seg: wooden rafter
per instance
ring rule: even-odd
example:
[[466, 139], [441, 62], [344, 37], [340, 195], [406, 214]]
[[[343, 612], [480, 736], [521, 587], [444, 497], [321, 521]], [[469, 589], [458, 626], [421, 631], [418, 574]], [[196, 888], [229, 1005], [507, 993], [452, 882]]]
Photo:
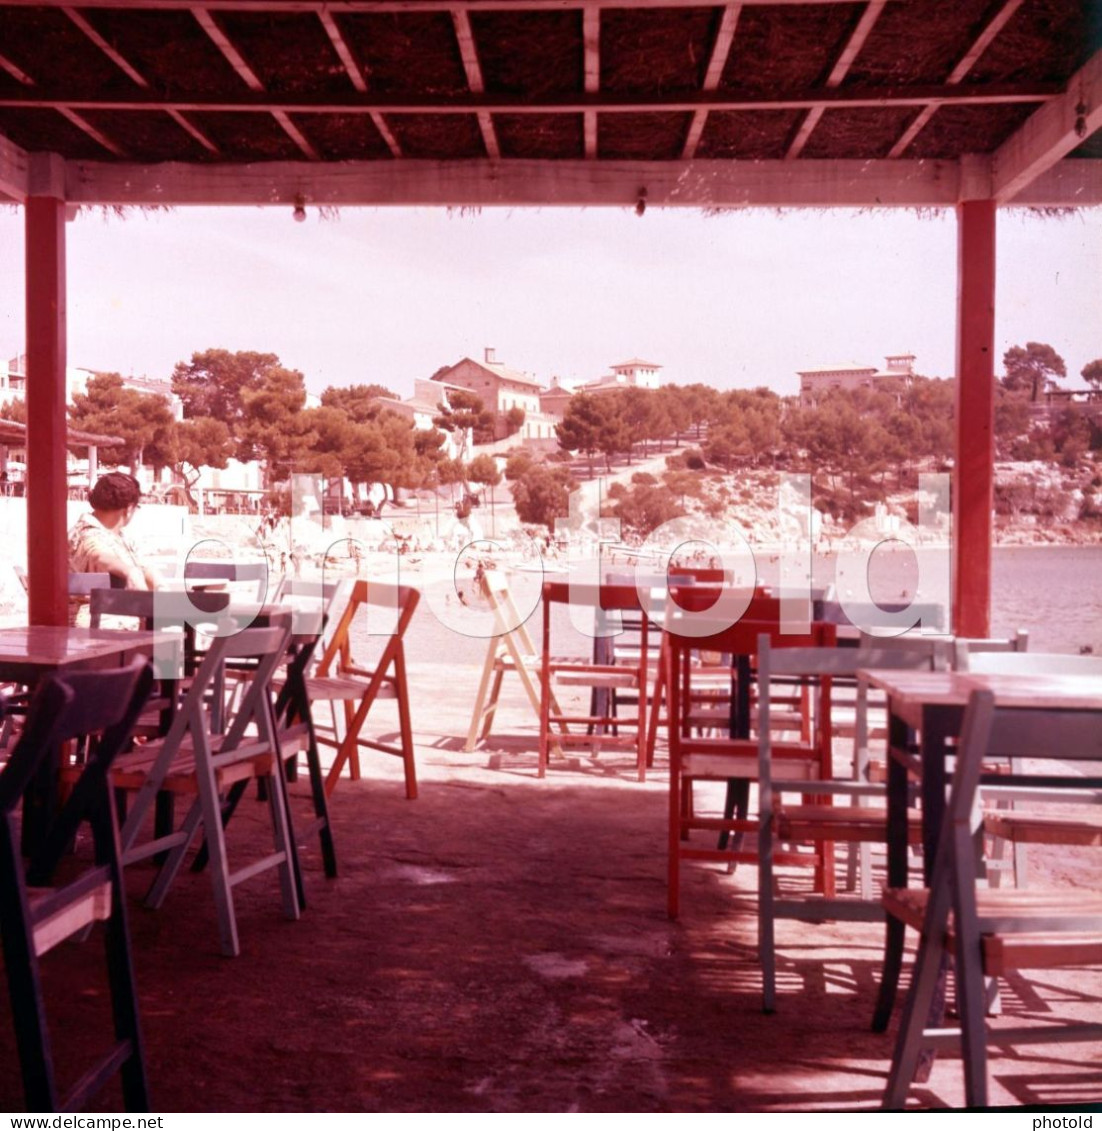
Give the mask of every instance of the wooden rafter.
[[58, 111], [69, 121], [107, 150], [119, 157], [125, 157], [126, 153], [119, 145], [85, 119], [81, 114], [67, 107], [58, 107]]
[[[334, 16], [327, 10], [322, 10], [317, 14], [354, 88], [360, 93], [367, 93], [368, 87], [361, 68], [351, 48], [345, 39]], [[402, 156], [400, 145], [380, 113], [371, 114], [373, 123], [395, 158]]]
[[340, 30], [332, 13], [327, 10], [322, 10], [317, 14], [354, 88], [361, 93], [366, 93], [368, 88], [361, 69]]
[[23, 85], [30, 86], [34, 86], [34, 80], [23, 71], [13, 62], [0, 53], [0, 69], [2, 69]]
[[167, 112], [171, 118], [203, 147], [213, 154], [219, 153], [218, 147], [199, 129], [180, 112], [171, 108]]
[[386, 122], [381, 112], [374, 112], [370, 115], [373, 123], [387, 145], [393, 157], [399, 158], [403, 156], [400, 144]]
[[[266, 93], [264, 84], [215, 20], [207, 6], [200, 3], [189, 5], [194, 17], [217, 48], [250, 90], [257, 95]], [[290, 119], [290, 110], [272, 105], [267, 110], [304, 155], [311, 160], [319, 160], [319, 156], [310, 143]], [[177, 105], [170, 108], [182, 113], [189, 108]]]
[[101, 35], [77, 9], [70, 7], [64, 7], [63, 12], [82, 32], [89, 39], [129, 77], [134, 83], [143, 88], [148, 88], [150, 84], [140, 72], [115, 48]]
[[[825, 84], [831, 88], [839, 87], [872, 31], [886, 4], [886, 0], [869, 0], [856, 27], [838, 57]], [[807, 112], [787, 152], [787, 157], [792, 160], [799, 156], [822, 116], [825, 108], [815, 107]]]
[[320, 160], [318, 153], [286, 113], [279, 110], [273, 110], [272, 116], [305, 156], [311, 160]]
[[[109, 43], [77, 9], [68, 7], [62, 10], [75, 26], [110, 59], [137, 85], [143, 89], [150, 89], [150, 83], [113, 45]], [[211, 153], [219, 153], [218, 147], [179, 111], [171, 109], [166, 112], [176, 123]]]
[[[452, 12], [452, 18], [461, 57], [466, 74], [469, 89], [474, 94], [483, 94], [485, 89], [481, 68], [467, 11], [461, 8]], [[500, 159], [500, 151], [490, 112], [480, 111], [477, 116], [480, 130], [487, 153], [493, 159]]]
[[[587, 95], [596, 95], [600, 89], [600, 10], [595, 8], [586, 8], [583, 13], [584, 88]], [[597, 115], [596, 110], [587, 110], [584, 115], [584, 151], [586, 159], [596, 159], [598, 144]]]
[[262, 82], [211, 15], [208, 5], [192, 5], [191, 9], [197, 21], [227, 61], [252, 92], [263, 93], [265, 89]]
[[[742, 5], [741, 3], [726, 4], [711, 53], [703, 84], [703, 91], [714, 91], [718, 89], [732, 46]], [[694, 112], [693, 116], [683, 149], [683, 159], [690, 160], [694, 157], [707, 120], [708, 110], [701, 109]]]
[[632, 94], [557, 95], [538, 98], [501, 94], [471, 93], [442, 99], [437, 96], [332, 95], [280, 97], [261, 91], [231, 99], [219, 94], [169, 98], [144, 93], [127, 96], [68, 97], [57, 92], [23, 91], [0, 97], [0, 107], [122, 111], [177, 110], [184, 112], [282, 112], [290, 114], [360, 114], [378, 112], [387, 114], [556, 113], [583, 113], [589, 109], [605, 113], [687, 112], [696, 110], [737, 111], [877, 108], [934, 105], [986, 105], [1043, 103], [1063, 93], [1062, 85], [1050, 83], [998, 84], [977, 89], [969, 85], [844, 89], [822, 87], [780, 95], [741, 94], [729, 91], [644, 97]]
[[1069, 81], [1066, 93], [1048, 103], [1027, 119], [1015, 134], [1005, 141], [992, 157], [992, 185], [995, 199], [1001, 203], [1012, 200], [1035, 179], [1081, 144], [1083, 140], [1102, 128], [1102, 51], [1098, 51]]
[[[959, 84], [1021, 5], [1024, 0], [1006, 0], [955, 65], [947, 80], [948, 85]], [[891, 148], [889, 157], [900, 157], [925, 127], [939, 107], [932, 104], [923, 108]]]

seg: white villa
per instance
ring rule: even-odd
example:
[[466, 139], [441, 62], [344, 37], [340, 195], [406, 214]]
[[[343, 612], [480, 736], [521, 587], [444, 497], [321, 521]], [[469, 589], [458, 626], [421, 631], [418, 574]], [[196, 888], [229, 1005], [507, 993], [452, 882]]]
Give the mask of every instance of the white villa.
[[592, 382], [579, 386], [575, 391], [596, 394], [602, 394], [630, 387], [649, 389], [658, 389], [660, 365], [637, 358], [633, 358], [627, 361], [610, 366], [611, 372]]
[[884, 369], [873, 366], [863, 366], [856, 363], [828, 366], [797, 372], [800, 379], [800, 401], [804, 404], [812, 403], [818, 396], [832, 389], [854, 390], [860, 388], [872, 388], [877, 380], [885, 378], [900, 378], [909, 379], [914, 376], [915, 355], [911, 353], [900, 353], [886, 356]]

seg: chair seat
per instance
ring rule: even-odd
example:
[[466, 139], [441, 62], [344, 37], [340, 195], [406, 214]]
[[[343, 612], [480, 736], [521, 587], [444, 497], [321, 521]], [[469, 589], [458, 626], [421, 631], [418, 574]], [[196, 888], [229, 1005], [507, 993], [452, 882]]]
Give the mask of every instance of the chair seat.
[[[1042, 893], [996, 890], [978, 892], [983, 970], [988, 976], [998, 977], [1014, 970], [1102, 964], [1102, 895], [1082, 891]], [[884, 889], [883, 902], [886, 911], [918, 931], [922, 927], [928, 895], [927, 889]], [[1063, 920], [1073, 924], [1085, 918], [1099, 919], [1099, 929], [1079, 931], [1060, 928], [1058, 935], [1039, 929], [1000, 934], [996, 932], [984, 933], [984, 920], [997, 916], [1028, 924], [1033, 919], [1039, 927]], [[955, 948], [955, 936], [951, 920], [946, 939], [947, 949]]]
[[[786, 805], [777, 817], [777, 836], [783, 840], [808, 840], [884, 843], [887, 835], [887, 810], [881, 806]], [[922, 839], [921, 814], [913, 810], [908, 813], [908, 841], [912, 844], [920, 844]]]
[[558, 671], [553, 663], [551, 669], [553, 681], [560, 686], [577, 686], [607, 688], [635, 688], [639, 686], [639, 673], [626, 669], [601, 668], [595, 665], [586, 667], [575, 665]]
[[[338, 676], [315, 676], [306, 678], [307, 693], [311, 701], [316, 700], [358, 701], [363, 697], [368, 680]], [[380, 685], [374, 698], [394, 699], [398, 697], [393, 679], [385, 678]]]
[[[681, 773], [683, 778], [694, 779], [728, 780], [734, 778], [758, 780], [760, 769], [757, 739], [736, 740], [720, 737], [681, 739]], [[773, 777], [777, 780], [792, 781], [810, 781], [822, 778], [821, 760], [818, 754], [803, 744], [775, 743], [772, 748], [775, 761]]]
[[[980, 933], [991, 938], [1011, 925], [1004, 937], [1010, 939], [1035, 935], [1041, 939], [1045, 930], [1075, 932], [1087, 938], [1102, 931], [1102, 894], [1081, 889], [1050, 891], [1011, 889], [986, 889], [977, 892], [977, 909]], [[928, 896], [928, 888], [886, 888], [882, 900], [886, 911], [917, 930], [921, 930]], [[1091, 960], [1102, 961], [1102, 951]]]
[[1043, 814], [1015, 809], [1011, 810], [986, 812], [984, 816], [984, 828], [987, 833], [1017, 843], [1027, 843], [1084, 846], [1102, 846], [1102, 823], [1078, 818], [1062, 817], [1058, 814], [1050, 813]]
[[[265, 745], [253, 753], [248, 745], [237, 748], [221, 762], [216, 752], [212, 759], [216, 786], [222, 791], [237, 782], [265, 776], [271, 773], [271, 749]], [[146, 743], [117, 758], [111, 772], [112, 787], [128, 790], [139, 790], [148, 779], [150, 772], [161, 749], [161, 743]], [[174, 793], [193, 794], [198, 792], [194, 752], [187, 743], [182, 743], [179, 753], [174, 759], [161, 784], [161, 788]]]

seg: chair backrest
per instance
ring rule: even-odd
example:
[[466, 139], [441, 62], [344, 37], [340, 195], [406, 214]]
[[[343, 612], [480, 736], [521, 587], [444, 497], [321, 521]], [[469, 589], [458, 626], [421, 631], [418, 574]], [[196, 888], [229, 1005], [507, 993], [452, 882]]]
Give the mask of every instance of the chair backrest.
[[840, 602], [828, 598], [821, 603], [820, 618], [844, 626], [853, 626], [864, 631], [880, 627], [889, 628], [893, 625], [892, 615], [906, 611], [908, 622], [928, 628], [936, 628], [940, 631], [948, 631], [948, 617], [946, 607], [930, 602], [887, 602], [882, 605], [874, 604], [843, 607]]
[[[317, 676], [336, 674], [355, 666], [352, 654], [351, 628], [360, 610], [364, 608], [368, 617], [368, 632], [388, 637], [378, 666], [386, 667], [398, 657], [404, 657], [404, 637], [420, 599], [420, 591], [412, 587], [361, 579], [354, 581], [347, 605], [341, 614], [317, 666]], [[378, 619], [373, 628], [371, 608], [378, 610]], [[388, 618], [383, 622], [383, 610]]]
[[958, 652], [956, 656], [958, 670], [989, 674], [1056, 675], [1094, 675], [1102, 679], [1102, 656], [1090, 654], [1083, 655], [1073, 654], [1033, 652]]
[[90, 593], [90, 623], [93, 628], [100, 627], [103, 616], [131, 618], [140, 622], [140, 627], [147, 629], [178, 627], [193, 622], [201, 615], [215, 616], [225, 610], [229, 604], [229, 595], [224, 593], [182, 593], [169, 591], [94, 589]]
[[121, 587], [122, 581], [105, 572], [89, 572], [77, 573], [69, 572], [68, 577], [68, 592], [70, 596], [88, 596], [94, 589], [109, 588], [113, 586]]
[[959, 636], [955, 638], [955, 648], [957, 656], [957, 667], [966, 671], [966, 656], [976, 653], [1019, 653], [1028, 651], [1029, 633], [1027, 629], [1019, 629], [1012, 635], [1005, 638], [971, 638]]
[[[139, 656], [123, 667], [104, 671], [78, 672], [48, 676], [38, 684], [30, 704], [24, 728], [0, 777], [0, 811], [8, 815], [14, 810], [41, 764], [62, 743], [76, 738], [99, 736], [89, 748], [89, 760], [85, 775], [95, 772], [104, 786], [106, 769], [128, 741], [138, 717], [149, 696], [153, 681], [150, 660]], [[61, 826], [66, 831], [47, 835], [33, 862], [34, 883], [46, 883], [84, 813], [78, 810], [79, 791], [75, 791], [54, 821], [53, 830]]]
[[[780, 639], [781, 620], [781, 599], [763, 595], [760, 590], [723, 589], [707, 586], [671, 587], [671, 601], [667, 604], [665, 626], [668, 640], [675, 649], [697, 648], [715, 652], [751, 655], [756, 654], [758, 633], [766, 631]], [[811, 622], [807, 633], [784, 633], [784, 647], [813, 646], [835, 642], [834, 630], [816, 629], [817, 622]], [[745, 607], [734, 624], [725, 624], [724, 609], [732, 598]], [[715, 629], [710, 628], [708, 612], [716, 609]]]
[[[944, 657], [947, 663], [955, 662], [954, 640], [950, 636], [938, 634], [925, 634], [921, 632], [908, 632], [890, 636], [876, 635], [861, 631], [857, 634], [856, 645], [858, 650], [872, 651], [883, 650], [889, 652], [915, 652], [922, 657], [933, 652]], [[873, 667], [871, 663], [864, 667]]]
[[296, 635], [321, 635], [321, 650], [324, 651], [336, 628], [338, 619], [333, 614], [338, 607], [346, 607], [351, 594], [352, 583], [350, 579], [333, 582], [322, 582], [284, 577], [277, 589], [273, 599], [274, 604], [291, 610], [294, 617], [294, 631]]
[[189, 559], [185, 563], [183, 576], [185, 580], [222, 579], [232, 582], [256, 582], [256, 599], [263, 602], [267, 596], [269, 577], [269, 570], [266, 562], [239, 563], [232, 561], [198, 561]]
[[543, 599], [546, 604], [560, 603], [586, 606], [604, 611], [621, 610], [642, 610], [643, 606], [639, 591], [635, 584], [601, 584], [571, 583], [567, 581], [545, 581], [543, 588]]
[[624, 584], [637, 585], [643, 588], [664, 588], [679, 584], [686, 585], [699, 584], [723, 586], [727, 579], [724, 569], [672, 566], [665, 573], [652, 570], [648, 568], [640, 568], [633, 571], [611, 571], [605, 575], [605, 582], [612, 584]]
[[[759, 734], [766, 747], [769, 741], [770, 682], [775, 676], [787, 679], [854, 679], [861, 670], [881, 669], [938, 671], [949, 669], [952, 649], [947, 641], [934, 637], [909, 639], [907, 647], [892, 647], [892, 641], [873, 638], [857, 648], [833, 645], [808, 647], [778, 645], [778, 636], [764, 633], [758, 636], [757, 665], [759, 689]], [[866, 690], [859, 686], [857, 698], [855, 747], [862, 750], [867, 743]], [[768, 752], [764, 747], [761, 752], [764, 759]]]

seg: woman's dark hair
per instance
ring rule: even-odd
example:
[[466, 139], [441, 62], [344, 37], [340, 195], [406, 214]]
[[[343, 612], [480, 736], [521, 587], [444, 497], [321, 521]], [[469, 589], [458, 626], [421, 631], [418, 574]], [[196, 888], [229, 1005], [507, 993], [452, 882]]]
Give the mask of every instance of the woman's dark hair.
[[111, 511], [124, 509], [137, 504], [141, 497], [141, 488], [135, 476], [119, 472], [105, 474], [96, 483], [89, 494], [89, 502], [95, 510]]

